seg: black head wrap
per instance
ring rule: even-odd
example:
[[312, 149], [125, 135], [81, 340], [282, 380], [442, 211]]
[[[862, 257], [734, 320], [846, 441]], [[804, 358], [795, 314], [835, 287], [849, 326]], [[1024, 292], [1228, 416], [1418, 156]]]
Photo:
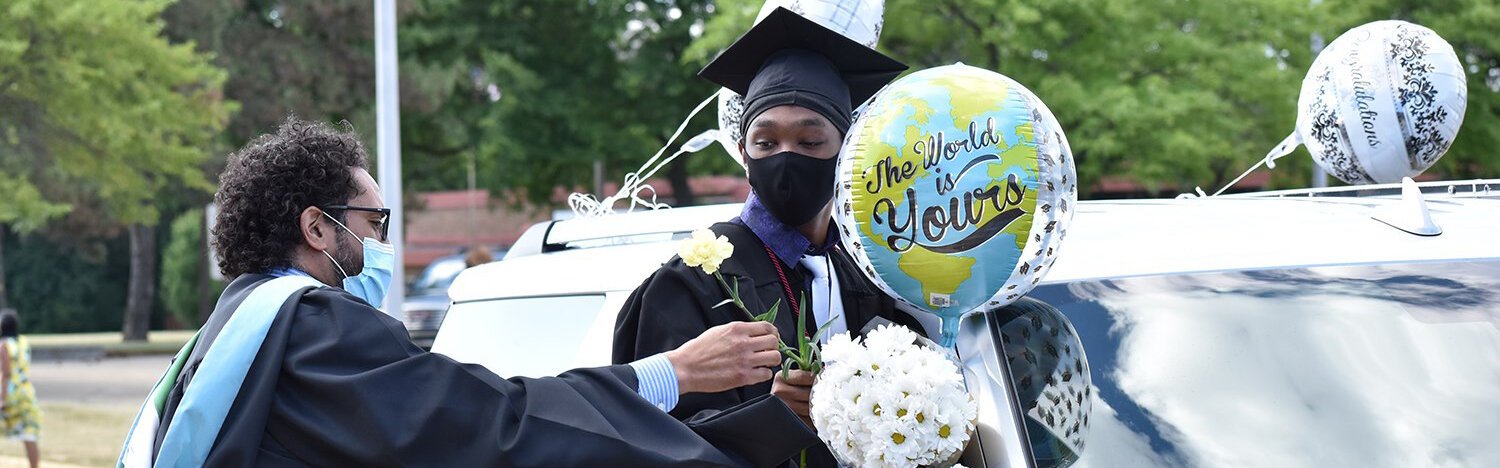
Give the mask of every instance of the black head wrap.
[[810, 109], [824, 116], [843, 134], [848, 130], [852, 113], [849, 87], [843, 80], [832, 62], [820, 54], [803, 49], [785, 49], [773, 55], [765, 62], [749, 85], [748, 92], [744, 94], [745, 106], [740, 131], [745, 135], [749, 123], [760, 114], [772, 108], [784, 105], [794, 105]]

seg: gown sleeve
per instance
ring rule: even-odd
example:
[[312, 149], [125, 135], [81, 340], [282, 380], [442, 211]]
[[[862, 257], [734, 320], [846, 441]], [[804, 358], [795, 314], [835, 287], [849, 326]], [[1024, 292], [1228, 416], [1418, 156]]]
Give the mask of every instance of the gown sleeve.
[[[305, 295], [287, 332], [275, 394], [259, 451], [262, 464], [274, 464], [278, 456], [316, 466], [763, 466], [789, 457], [816, 440], [788, 409], [775, 399], [751, 401], [694, 425], [682, 424], [637, 395], [635, 371], [624, 365], [570, 371], [553, 378], [500, 378], [481, 366], [459, 363], [441, 354], [425, 352], [410, 343], [401, 324], [342, 291], [318, 290]], [[750, 433], [735, 428], [748, 418], [767, 430]]]
[[[643, 282], [629, 297], [618, 316], [613, 346], [612, 361], [618, 365], [677, 348], [712, 327], [739, 320], [732, 312], [732, 306], [711, 308], [726, 297], [719, 287], [706, 276], [684, 265], [680, 259], [674, 258]], [[770, 386], [769, 382], [716, 393], [695, 393], [682, 395], [671, 414], [681, 420], [691, 422], [711, 416], [716, 412], [742, 403], [755, 396], [768, 394]], [[754, 291], [751, 287], [742, 284], [742, 291]]]

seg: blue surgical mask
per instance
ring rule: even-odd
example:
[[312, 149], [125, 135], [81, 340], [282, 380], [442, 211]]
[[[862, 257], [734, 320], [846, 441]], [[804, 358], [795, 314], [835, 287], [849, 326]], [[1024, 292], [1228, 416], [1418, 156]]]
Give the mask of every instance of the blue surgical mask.
[[327, 216], [351, 235], [362, 240], [364, 267], [357, 275], [351, 277], [327, 251], [323, 251], [339, 270], [344, 277], [342, 282], [344, 290], [364, 300], [373, 307], [381, 308], [393, 277], [395, 258], [393, 245], [368, 237], [360, 238], [340, 222], [324, 213]]

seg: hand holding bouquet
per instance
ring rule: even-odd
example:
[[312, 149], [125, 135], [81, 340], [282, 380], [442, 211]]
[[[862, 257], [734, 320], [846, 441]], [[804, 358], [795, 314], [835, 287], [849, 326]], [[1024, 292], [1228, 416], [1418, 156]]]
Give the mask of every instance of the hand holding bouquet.
[[823, 348], [824, 368], [813, 388], [811, 400], [811, 415], [820, 436], [842, 463], [866, 467], [906, 467], [952, 463], [964, 449], [975, 427], [978, 407], [967, 392], [957, 365], [938, 350], [918, 343], [918, 335], [902, 326], [881, 326], [859, 342], [846, 334], [834, 336]]

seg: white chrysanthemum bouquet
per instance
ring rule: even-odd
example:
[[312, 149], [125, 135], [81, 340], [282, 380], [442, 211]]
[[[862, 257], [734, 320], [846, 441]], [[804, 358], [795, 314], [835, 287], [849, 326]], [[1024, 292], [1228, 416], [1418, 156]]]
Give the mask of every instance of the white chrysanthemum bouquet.
[[812, 418], [820, 436], [841, 462], [864, 467], [905, 467], [953, 463], [969, 441], [975, 425], [977, 406], [966, 390], [957, 365], [937, 349], [917, 343], [919, 335], [901, 326], [883, 326], [868, 334], [862, 343], [845, 334], [834, 336], [823, 348], [824, 368], [813, 388], [810, 405]]

